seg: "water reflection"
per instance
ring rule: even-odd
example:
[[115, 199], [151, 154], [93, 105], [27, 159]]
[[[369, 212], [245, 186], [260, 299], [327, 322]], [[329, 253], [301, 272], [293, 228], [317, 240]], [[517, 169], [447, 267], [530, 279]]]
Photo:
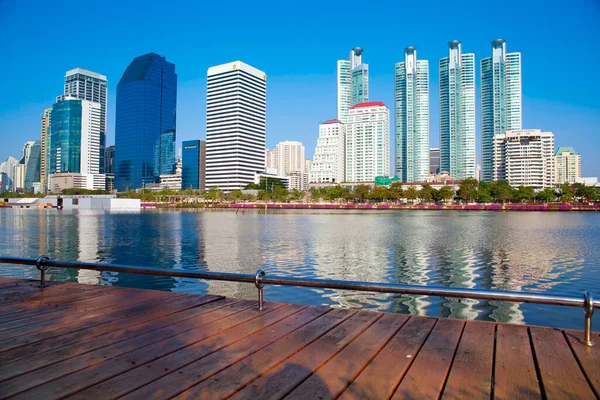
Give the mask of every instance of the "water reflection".
[[[269, 274], [315, 278], [340, 279], [471, 288], [545, 291], [557, 294], [578, 294], [598, 286], [598, 249], [600, 233], [600, 215], [593, 213], [524, 213], [405, 211], [383, 212], [296, 211], [236, 214], [229, 211], [182, 211], [156, 210], [137, 213], [23, 209], [0, 209], [0, 253], [31, 257], [47, 254], [54, 258], [152, 266], [185, 270], [206, 270], [251, 273], [262, 267]], [[421, 296], [379, 294], [317, 289], [270, 286], [266, 288], [266, 300], [358, 308], [365, 308], [422, 315], [581, 327], [581, 310], [486, 301], [462, 300]], [[256, 291], [252, 284], [205, 282], [188, 278], [157, 277], [104, 272], [67, 270], [54, 268], [49, 271], [50, 279], [196, 293], [209, 293], [241, 298], [256, 298]], [[20, 266], [0, 266], [0, 275], [38, 277], [36, 269]]]

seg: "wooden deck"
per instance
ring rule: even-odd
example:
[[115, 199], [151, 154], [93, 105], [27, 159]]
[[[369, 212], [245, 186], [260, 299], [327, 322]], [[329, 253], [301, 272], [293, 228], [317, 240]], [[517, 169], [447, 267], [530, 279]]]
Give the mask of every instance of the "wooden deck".
[[581, 337], [581, 332], [556, 329], [328, 308], [268, 302], [265, 312], [256, 311], [256, 301], [69, 283], [53, 283], [41, 291], [34, 281], [0, 278], [0, 398], [54, 399], [67, 397], [81, 399], [185, 399], [250, 398], [331, 399], [436, 399], [491, 399], [543, 398], [552, 399], [596, 399], [600, 393], [600, 336], [593, 333], [599, 346], [591, 348], [579, 344], [574, 337]]

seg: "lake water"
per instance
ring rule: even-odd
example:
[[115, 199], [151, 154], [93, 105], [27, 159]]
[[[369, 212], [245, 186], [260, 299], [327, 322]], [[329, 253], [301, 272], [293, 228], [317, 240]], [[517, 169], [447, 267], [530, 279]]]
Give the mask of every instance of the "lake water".
[[[587, 289], [600, 296], [600, 213], [421, 211], [353, 211], [307, 210], [271, 211], [266, 216], [252, 210], [237, 214], [233, 211], [179, 210], [144, 210], [137, 212], [70, 211], [49, 209], [0, 209], [0, 254], [29, 257], [45, 254], [58, 259], [153, 266], [165, 268], [253, 273], [261, 267], [268, 274], [313, 278], [324, 278], [456, 287], [545, 292], [560, 295], [581, 295]], [[576, 308], [417, 296], [363, 293], [334, 290], [269, 286], [265, 288], [265, 301], [276, 301], [426, 315], [567, 327], [583, 329], [583, 310]], [[156, 277], [118, 273], [50, 268], [48, 276], [53, 280], [166, 290], [202, 294], [209, 293], [241, 298], [256, 299], [256, 290], [253, 284], [209, 282], [186, 278]], [[39, 278], [39, 272], [32, 267], [0, 265], [0, 276]], [[595, 315], [596, 330], [600, 319]]]

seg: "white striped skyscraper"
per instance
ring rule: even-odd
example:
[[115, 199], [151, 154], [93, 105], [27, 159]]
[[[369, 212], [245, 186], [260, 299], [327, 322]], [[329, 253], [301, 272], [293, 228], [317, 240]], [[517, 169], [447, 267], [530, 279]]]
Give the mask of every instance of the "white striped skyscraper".
[[439, 60], [439, 83], [440, 97], [439, 101], [440, 113], [440, 170], [449, 172], [451, 176], [457, 179], [476, 178], [476, 157], [475, 138], [476, 134], [475, 99], [475, 54], [462, 54], [461, 44], [457, 39], [448, 43], [450, 55]]
[[492, 40], [492, 57], [481, 59], [481, 118], [482, 140], [482, 179], [488, 182], [499, 179], [498, 170], [494, 166], [500, 165], [495, 161], [494, 140], [495, 136], [503, 134], [507, 131], [520, 131], [522, 127], [522, 102], [521, 53], [506, 53], [506, 44], [503, 39]]
[[338, 60], [337, 68], [338, 99], [337, 104], [338, 110], [337, 114], [340, 121], [345, 123], [348, 116], [349, 109], [354, 105], [368, 101], [369, 94], [368, 83], [368, 64], [362, 64], [362, 55], [363, 49], [359, 47], [355, 47], [350, 51], [348, 60]]
[[265, 164], [266, 120], [266, 77], [265, 73], [240, 61], [229, 63], [208, 68], [207, 97], [206, 165], [206, 189], [215, 186], [226, 191], [241, 189], [250, 183], [254, 183], [255, 174], [264, 172]]
[[395, 63], [395, 134], [396, 138], [395, 161], [395, 173], [402, 182], [424, 181], [429, 173], [429, 83], [428, 60], [417, 60], [417, 52], [415, 47], [411, 46], [405, 49], [405, 62]]

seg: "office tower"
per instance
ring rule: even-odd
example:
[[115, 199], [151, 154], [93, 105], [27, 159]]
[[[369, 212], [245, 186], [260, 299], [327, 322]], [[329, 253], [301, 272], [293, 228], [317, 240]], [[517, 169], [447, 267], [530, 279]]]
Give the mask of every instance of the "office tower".
[[319, 125], [319, 135], [316, 146], [310, 171], [310, 177], [309, 181], [312, 183], [339, 183], [344, 182], [345, 172], [345, 125], [336, 119], [331, 119], [326, 121]]
[[506, 44], [503, 39], [492, 40], [492, 57], [481, 59], [481, 119], [482, 141], [482, 180], [489, 182], [498, 179], [499, 171], [494, 169], [494, 165], [501, 165], [494, 160], [495, 154], [493, 147], [494, 137], [509, 131], [518, 131], [522, 129], [521, 53], [506, 53]]
[[207, 188], [215, 186], [226, 191], [242, 189], [248, 184], [254, 183], [255, 175], [263, 173], [265, 168], [266, 114], [266, 76], [264, 72], [240, 61], [236, 61], [208, 68], [207, 97], [206, 183]]
[[104, 154], [104, 160], [105, 170], [106, 174], [114, 174], [115, 151], [115, 147], [113, 144], [112, 146], [106, 147]]
[[101, 108], [100, 103], [77, 99], [67, 96], [63, 99], [54, 104], [52, 110], [52, 123], [50, 127], [50, 135], [48, 155], [48, 174], [71, 173], [86, 175], [99, 175], [100, 157]]
[[182, 188], [204, 191], [205, 189], [206, 165], [206, 142], [201, 140], [190, 140], [182, 142]]
[[177, 76], [174, 63], [166, 62], [166, 58], [154, 53], [150, 53], [135, 58], [126, 69], [117, 87], [115, 138], [115, 186], [118, 191], [130, 190], [143, 187], [147, 184], [159, 183], [161, 173], [173, 173], [175, 165], [176, 114], [177, 92]]
[[[66, 72], [65, 76], [64, 95], [57, 98], [57, 102], [67, 96], [78, 99], [100, 103], [101, 108], [100, 119], [100, 154], [104, 154], [106, 139], [107, 92], [107, 80], [106, 76], [94, 72], [79, 68], [74, 69]], [[99, 174], [105, 174], [104, 158], [100, 157]]]
[[507, 179], [511, 186], [517, 187], [522, 185], [532, 187], [538, 190], [553, 186], [555, 182], [554, 151], [554, 135], [550, 132], [543, 132], [538, 129], [528, 129], [530, 130], [510, 131], [494, 136], [494, 163], [493, 167], [498, 173], [498, 179]]
[[41, 136], [40, 159], [40, 184], [42, 192], [46, 192], [46, 182], [48, 173], [47, 168], [47, 162], [48, 164], [47, 156], [49, 144], [49, 140], [51, 115], [52, 107], [48, 107], [50, 108], [45, 109], [43, 115], [41, 119]]
[[19, 161], [13, 157], [9, 156], [5, 161], [0, 164], [0, 177], [1, 181], [0, 188], [0, 192], [15, 192], [16, 188], [15, 184], [14, 184], [19, 166]]
[[424, 181], [429, 173], [429, 79], [428, 60], [417, 60], [417, 49], [411, 46], [405, 49], [405, 62], [395, 63], [395, 135], [396, 139], [395, 160], [396, 176], [404, 182]]
[[345, 125], [346, 142], [345, 149], [345, 180], [349, 182], [373, 182], [376, 176], [389, 176], [390, 158], [390, 120], [389, 109], [381, 102], [369, 102], [357, 104], [351, 107], [348, 114], [348, 121]]
[[440, 165], [440, 148], [430, 148], [429, 157], [430, 169], [429, 173], [433, 175], [437, 175], [441, 172]]
[[356, 104], [368, 102], [368, 64], [362, 64], [362, 55], [363, 49], [359, 47], [355, 47], [350, 51], [348, 60], [338, 60], [337, 65], [337, 74], [338, 96], [337, 105], [338, 109], [337, 116], [340, 121], [345, 122], [350, 107]]
[[476, 177], [476, 153], [475, 140], [476, 130], [475, 107], [475, 54], [463, 54], [461, 44], [457, 39], [448, 43], [450, 55], [439, 60], [440, 120], [440, 170], [449, 172], [450, 176], [460, 180]]
[[34, 184], [40, 182], [40, 173], [41, 151], [41, 140], [37, 140], [29, 146], [29, 153], [27, 158], [25, 162], [25, 167], [24, 186], [25, 192], [34, 192]]
[[555, 175], [556, 183], [575, 183], [581, 176], [581, 157], [579, 153], [576, 153], [573, 147], [559, 147], [556, 151], [554, 156], [555, 160]]

